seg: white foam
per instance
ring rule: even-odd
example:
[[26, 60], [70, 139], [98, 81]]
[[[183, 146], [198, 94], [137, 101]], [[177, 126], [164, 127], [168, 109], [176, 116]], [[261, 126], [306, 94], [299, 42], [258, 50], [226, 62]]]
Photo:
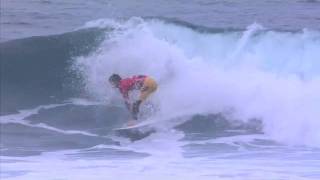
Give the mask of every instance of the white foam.
[[57, 132], [64, 134], [80, 134], [88, 136], [98, 136], [98, 135], [82, 131], [72, 130], [64, 130], [53, 127], [48, 125], [44, 123], [33, 124], [29, 121], [24, 118], [26, 118], [32, 115], [38, 114], [39, 110], [44, 109], [49, 109], [57, 107], [62, 106], [69, 104], [70, 103], [62, 103], [64, 104], [60, 104], [42, 105], [37, 107], [33, 109], [24, 110], [20, 110], [19, 113], [10, 115], [0, 116], [0, 124], [8, 124], [12, 123], [13, 124], [18, 124], [26, 126], [31, 127], [41, 128]]
[[[113, 73], [118, 73], [125, 77], [136, 74], [146, 74], [155, 78], [159, 84], [159, 88], [152, 98], [158, 103], [161, 111], [158, 115], [163, 117], [175, 114], [183, 115], [216, 113], [220, 112], [229, 114], [233, 118], [245, 121], [251, 118], [263, 119], [264, 131], [275, 140], [291, 144], [303, 144], [311, 146], [320, 146], [319, 120], [320, 92], [319, 62], [320, 54], [320, 32], [306, 30], [297, 33], [268, 31], [257, 24], [250, 26], [245, 32], [201, 33], [185, 27], [156, 20], [145, 21], [138, 18], [134, 18], [127, 21], [115, 21], [105, 20], [105, 24], [116, 27], [113, 32], [109, 33], [97, 52], [87, 57], [80, 57], [73, 66], [83, 74], [88, 92], [98, 99], [103, 99], [107, 97], [114, 100], [120, 99], [119, 93], [111, 88], [107, 81], [107, 77]], [[104, 20], [99, 21], [100, 26]], [[95, 26], [93, 21], [90, 25]]]
[[67, 101], [75, 105], [89, 106], [94, 105], [103, 105], [106, 103], [99, 101], [94, 101], [86, 99], [80, 98], [72, 98]]
[[170, 155], [171, 149], [160, 149], [162, 154], [168, 153], [168, 157], [162, 156], [153, 156], [137, 159], [120, 159], [122, 160], [98, 158], [87, 160], [83, 158], [79, 159], [68, 158], [68, 154], [72, 154], [76, 155], [78, 151], [66, 151], [45, 153], [41, 156], [23, 157], [1, 157], [4, 162], [7, 160], [15, 160], [20, 162], [14, 163], [2, 163], [2, 172], [18, 171], [27, 172], [23, 175], [9, 178], [17, 180], [22, 179], [26, 180], [31, 179], [92, 179], [96, 180], [101, 179], [143, 179], [191, 179], [189, 180], [198, 179], [208, 180], [211, 179], [263, 179], [295, 179], [299, 180], [310, 179], [316, 179], [319, 177], [317, 173], [319, 165], [319, 161], [313, 161], [305, 159], [297, 159], [293, 162], [292, 160], [288, 159], [271, 160], [267, 158], [217, 158], [213, 159], [205, 158], [176, 158], [174, 153]]
[[39, 110], [44, 109], [48, 109], [66, 105], [67, 104], [52, 104], [48, 105], [42, 105], [37, 107], [33, 109], [20, 110], [19, 113], [15, 114], [13, 114], [1, 116], [0, 123], [9, 123], [14, 121], [18, 121], [22, 120], [27, 117], [36, 114], [38, 114]]

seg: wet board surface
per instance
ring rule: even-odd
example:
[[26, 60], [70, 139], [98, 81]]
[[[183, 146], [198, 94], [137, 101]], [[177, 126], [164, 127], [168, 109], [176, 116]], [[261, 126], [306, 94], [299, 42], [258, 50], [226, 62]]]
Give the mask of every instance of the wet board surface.
[[113, 129], [116, 135], [118, 136], [127, 138], [131, 140], [131, 141], [135, 141], [140, 140], [156, 132], [154, 128], [152, 127], [151, 126], [152, 122], [142, 122], [135, 125], [126, 127], [117, 128]]

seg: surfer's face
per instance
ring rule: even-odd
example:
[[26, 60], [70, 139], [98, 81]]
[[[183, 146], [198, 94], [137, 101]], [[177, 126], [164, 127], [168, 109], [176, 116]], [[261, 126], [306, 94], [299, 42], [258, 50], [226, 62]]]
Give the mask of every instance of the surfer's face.
[[109, 81], [110, 83], [113, 87], [114, 88], [118, 88], [119, 84], [119, 82], [113, 81]]

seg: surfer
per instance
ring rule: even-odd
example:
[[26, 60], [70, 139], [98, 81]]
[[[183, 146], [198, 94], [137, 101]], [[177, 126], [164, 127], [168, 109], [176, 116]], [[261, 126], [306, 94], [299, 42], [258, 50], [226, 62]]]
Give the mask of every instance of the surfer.
[[[156, 91], [157, 87], [157, 84], [155, 80], [148, 76], [144, 75], [137, 75], [130, 77], [122, 79], [119, 74], [112, 74], [109, 78], [109, 82], [111, 83], [113, 87], [118, 88], [123, 97], [125, 101], [126, 106], [131, 113], [134, 120], [137, 120], [138, 118], [139, 109], [142, 102], [144, 102], [152, 93]], [[131, 104], [130, 105], [129, 96], [129, 91], [133, 91], [131, 90], [138, 90], [140, 91], [140, 95], [138, 100]]]

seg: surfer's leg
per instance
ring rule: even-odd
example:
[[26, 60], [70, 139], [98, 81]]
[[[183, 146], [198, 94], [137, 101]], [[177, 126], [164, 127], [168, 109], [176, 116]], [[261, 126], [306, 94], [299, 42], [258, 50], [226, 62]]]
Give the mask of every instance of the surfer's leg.
[[157, 87], [157, 83], [151, 78], [147, 77], [145, 80], [141, 89], [139, 100], [134, 103], [133, 106], [133, 117], [136, 118], [139, 112], [139, 108], [141, 103], [147, 99], [155, 90], [156, 92]]
[[157, 87], [157, 84], [155, 80], [149, 77], [147, 77], [144, 82], [142, 89], [141, 87], [141, 92], [139, 100], [142, 102], [146, 100], [152, 93], [156, 91]]

